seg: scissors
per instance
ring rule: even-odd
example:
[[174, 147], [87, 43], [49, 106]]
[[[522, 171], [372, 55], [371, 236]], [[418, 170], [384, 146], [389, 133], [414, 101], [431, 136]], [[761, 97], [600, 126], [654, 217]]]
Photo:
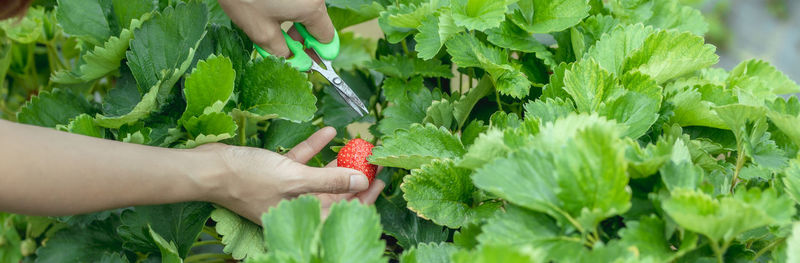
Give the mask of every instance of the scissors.
[[[293, 54], [292, 58], [287, 59], [291, 66], [300, 71], [305, 72], [312, 70], [319, 72], [324, 77], [335, 87], [340, 96], [344, 99], [347, 104], [361, 116], [369, 113], [368, 109], [353, 91], [333, 69], [331, 61], [339, 55], [340, 43], [338, 32], [334, 31], [334, 38], [330, 43], [324, 44], [320, 42], [312, 36], [302, 24], [298, 23], [293, 23], [296, 29], [304, 39], [305, 44], [291, 38], [286, 32], [282, 30], [283, 35], [290, 50]], [[324, 69], [313, 59], [306, 52], [306, 48], [310, 48], [310, 51], [317, 55], [325, 67]], [[256, 51], [263, 57], [273, 56], [255, 44]]]

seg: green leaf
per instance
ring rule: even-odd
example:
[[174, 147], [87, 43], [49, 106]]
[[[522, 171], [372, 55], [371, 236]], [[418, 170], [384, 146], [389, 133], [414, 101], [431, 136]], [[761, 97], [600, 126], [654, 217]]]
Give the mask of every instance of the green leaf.
[[791, 237], [787, 240], [786, 257], [786, 262], [791, 262], [793, 263], [800, 262], [800, 223], [794, 223], [792, 229]]
[[511, 18], [512, 21], [530, 33], [543, 33], [558, 32], [578, 24], [581, 20], [589, 15], [590, 6], [583, 0], [562, 0], [558, 1], [542, 0], [520, 0], [520, 7], [527, 6], [527, 8], [521, 8], [515, 11]]
[[395, 78], [389, 78], [384, 81], [383, 86], [384, 94], [387, 100], [393, 103], [383, 111], [384, 118], [378, 122], [378, 130], [383, 134], [391, 134], [400, 129], [406, 128], [415, 123], [421, 123], [427, 114], [427, 110], [434, 99], [433, 94], [424, 86], [422, 77], [416, 77], [406, 82]]
[[386, 37], [386, 40], [390, 43], [397, 43], [403, 40], [410, 35], [414, 33], [414, 29], [412, 28], [397, 27], [390, 25], [389, 18], [391, 15], [411, 12], [415, 7], [404, 4], [400, 4], [398, 5], [391, 5], [387, 7], [385, 11], [380, 12], [380, 16], [378, 19], [378, 23], [382, 31]]
[[398, 244], [405, 249], [411, 249], [419, 244], [424, 245], [429, 242], [443, 242], [447, 240], [449, 235], [449, 230], [428, 220], [418, 217], [416, 213], [408, 209], [406, 200], [404, 199], [399, 187], [389, 196], [383, 195], [379, 196], [375, 204], [381, 219], [381, 224], [385, 233], [397, 239]]
[[559, 218], [576, 218], [569, 222], [580, 228], [591, 230], [602, 220], [611, 216], [623, 213], [630, 208], [631, 193], [627, 186], [628, 180], [624, 150], [619, 139], [620, 127], [595, 115], [571, 115], [552, 124], [545, 124], [531, 146], [503, 158], [499, 158], [477, 170], [473, 177], [475, 185], [512, 203]]
[[44, 32], [45, 15], [46, 15], [44, 8], [38, 7], [33, 7], [28, 10], [23, 18], [18, 21], [15, 19], [7, 19], [0, 21], [0, 28], [9, 39], [22, 44], [28, 44], [33, 43], [43, 38]]
[[308, 122], [303, 123], [299, 123], [283, 120], [273, 120], [270, 124], [264, 137], [265, 138], [264, 142], [265, 142], [264, 148], [273, 151], [278, 151], [279, 148], [290, 149], [310, 137], [313, 133], [317, 131], [318, 127]]
[[754, 163], [771, 168], [779, 169], [785, 166], [787, 159], [784, 157], [785, 153], [777, 147], [774, 141], [770, 140], [771, 133], [767, 132], [768, 126], [765, 116], [765, 110], [761, 107], [757, 107], [738, 104], [722, 106], [714, 108], [718, 115], [734, 134], [736, 138], [737, 149], [744, 150], [744, 154], [753, 159]]
[[719, 58], [715, 53], [716, 48], [712, 45], [704, 44], [703, 38], [687, 32], [681, 33], [674, 31], [660, 31], [647, 37], [639, 50], [630, 55], [624, 64], [625, 71], [635, 70], [651, 76], [658, 83], [662, 83], [666, 81], [713, 65], [718, 62]]
[[404, 251], [400, 258], [401, 263], [451, 263], [451, 255], [458, 251], [458, 248], [450, 243], [441, 242], [443, 243], [423, 243], [418, 245], [418, 246]]
[[793, 159], [785, 170], [783, 179], [782, 179], [786, 192], [796, 203], [800, 204], [800, 159]]
[[678, 0], [665, 0], [663, 1], [653, 1], [653, 5], [652, 9], [653, 15], [647, 21], [643, 22], [648, 25], [652, 25], [658, 28], [667, 29], [674, 29], [678, 31], [687, 31], [699, 36], [702, 36], [709, 31], [709, 25], [700, 10], [698, 10], [689, 6], [685, 6]]
[[478, 237], [480, 244], [507, 245], [517, 247], [521, 247], [530, 246], [539, 248], [546, 252], [543, 259], [550, 261], [558, 261], [569, 260], [574, 254], [582, 252], [582, 246], [580, 238], [573, 236], [566, 236], [561, 229], [553, 219], [544, 214], [535, 212], [513, 205], [508, 205], [505, 212], [499, 212], [492, 218], [487, 223], [483, 228], [483, 232]]
[[189, 134], [194, 139], [187, 142], [187, 147], [192, 148], [206, 143], [215, 142], [230, 138], [233, 138], [237, 129], [237, 124], [230, 115], [219, 112], [204, 114], [197, 117], [191, 117], [183, 124]]
[[[207, 22], [207, 9], [204, 3], [198, 2], [181, 3], [176, 4], [174, 8], [170, 6], [143, 23], [140, 28], [134, 30], [134, 38], [130, 43], [130, 49], [127, 53], [128, 64], [138, 84], [141, 93], [145, 93], [160, 81], [164, 82], [159, 97], [166, 97], [173, 85], [188, 68], [187, 61], [192, 62], [194, 52], [205, 35], [205, 29]], [[163, 103], [163, 99], [159, 99], [159, 103]]]
[[134, 22], [134, 20], [138, 19], [146, 13], [152, 12], [156, 7], [155, 2], [147, 1], [137, 1], [115, 0], [111, 0], [113, 7], [114, 14], [120, 27], [124, 29], [125, 28], [129, 28]]
[[306, 75], [293, 68], [282, 59], [268, 57], [248, 64], [243, 75], [242, 92], [239, 99], [242, 109], [259, 116], [266, 118], [279, 118], [297, 122], [310, 121], [317, 109], [315, 105], [317, 100], [312, 93], [312, 84], [307, 81]]
[[159, 249], [161, 254], [162, 263], [179, 263], [183, 262], [182, 258], [178, 255], [178, 250], [174, 242], [168, 241], [148, 226], [148, 233]]
[[[467, 153], [459, 161], [458, 166], [473, 169], [479, 168], [497, 158], [504, 157], [513, 152], [531, 146], [533, 139], [533, 135], [539, 132], [539, 123], [537, 119], [533, 118], [528, 118], [521, 122], [517, 120], [511, 122], [517, 122], [519, 127], [513, 129], [507, 128], [506, 130], [502, 130], [496, 126], [497, 122], [497, 117], [492, 121], [495, 126], [479, 136], [470, 147]], [[512, 117], [517, 115], [508, 115]]]
[[312, 196], [307, 195], [291, 201], [284, 200], [270, 210], [262, 216], [262, 223], [264, 227], [264, 238], [267, 249], [270, 253], [279, 253], [285, 255], [294, 262], [310, 262], [319, 249], [315, 244], [319, 238], [319, 230], [321, 225], [320, 210], [321, 209], [319, 200]]
[[449, 65], [442, 65], [441, 61], [437, 60], [423, 60], [415, 57], [411, 57], [400, 55], [381, 56], [380, 59], [371, 61], [368, 66], [373, 69], [390, 77], [394, 77], [402, 79], [408, 79], [415, 76], [452, 78], [453, 74]]
[[260, 226], [224, 208], [218, 207], [211, 213], [211, 217], [216, 223], [216, 232], [223, 236], [221, 241], [224, 245], [223, 251], [231, 255], [234, 259], [241, 260], [247, 257], [265, 253], [266, 249], [264, 240], [264, 236]]
[[[160, 80], [155, 86], [150, 89], [147, 93], [142, 96], [140, 101], [131, 108], [130, 111], [117, 116], [113, 115], [108, 116], [101, 114], [96, 114], [96, 123], [103, 127], [116, 129], [123, 125], [133, 123], [146, 117], [152, 112], [156, 110], [158, 104], [157, 97], [163, 85], [163, 84]], [[120, 95], [120, 97], [131, 98], [125, 95], [132, 95], [132, 92], [128, 93], [129, 90], [120, 90], [119, 93], [127, 93], [124, 95]]]
[[479, 200], [474, 200], [473, 194], [476, 190], [470, 178], [471, 170], [463, 168], [457, 168], [452, 160], [437, 160], [412, 171], [411, 175], [406, 176], [401, 187], [404, 193], [404, 197], [408, 202], [409, 209], [416, 212], [420, 217], [431, 220], [438, 224], [453, 228], [458, 228], [490, 216], [501, 205], [498, 203], [488, 202], [481, 204]]
[[800, 86], [769, 63], [761, 60], [753, 59], [751, 60], [743, 61], [732, 70], [727, 80], [729, 87], [735, 87], [750, 91], [756, 96], [770, 98], [770, 96], [796, 93], [800, 93]]
[[522, 248], [500, 245], [486, 244], [471, 252], [464, 251], [460, 251], [452, 256], [453, 262], [456, 263], [484, 263], [497, 262], [520, 263], [529, 263], [546, 262], [544, 261], [536, 260], [542, 258], [542, 252], [539, 250], [535, 250], [531, 247], [526, 247]]
[[68, 124], [72, 118], [82, 114], [92, 114], [97, 111], [85, 98], [76, 94], [69, 90], [55, 89], [49, 92], [44, 91], [33, 97], [22, 106], [16, 117], [18, 122], [28, 124], [54, 128], [59, 124], [64, 125]]
[[65, 33], [78, 37], [82, 40], [88, 42], [93, 45], [100, 45], [113, 35], [117, 33], [112, 31], [112, 27], [106, 19], [112, 14], [112, 2], [109, 0], [98, 1], [92, 0], [68, 0], [70, 1], [59, 0], [56, 12], [56, 18], [63, 29]]
[[456, 25], [451, 13], [449, 9], [445, 9], [436, 16], [432, 15], [422, 21], [422, 24], [418, 27], [419, 33], [415, 35], [414, 39], [417, 43], [415, 49], [419, 58], [426, 59], [431, 59], [438, 54], [441, 48], [450, 38], [463, 31], [464, 31], [464, 28]]
[[625, 247], [635, 247], [638, 253], [640, 258], [646, 259], [648, 258], [657, 262], [669, 261], [673, 254], [667, 241], [671, 237], [665, 236], [666, 230], [665, 222], [660, 218], [653, 215], [641, 217], [639, 221], [633, 221], [625, 222], [626, 227], [619, 232], [621, 245]]
[[575, 103], [578, 112], [593, 112], [598, 110], [603, 102], [621, 95], [623, 91], [619, 86], [614, 75], [599, 66], [595, 61], [590, 59], [581, 61], [571, 65], [573, 66], [564, 73], [564, 89], [572, 98]]
[[679, 92], [668, 100], [674, 107], [674, 116], [671, 117], [670, 121], [684, 126], [702, 126], [728, 130], [728, 126], [719, 118], [716, 111], [711, 109], [718, 105], [711, 101], [707, 96], [728, 97], [730, 91], [726, 92], [722, 87], [709, 84], [709, 85], [698, 86]]
[[442, 1], [436, 0], [428, 2], [422, 2], [418, 5], [412, 3], [408, 5], [402, 5], [399, 12], [389, 15], [388, 20], [389, 25], [397, 27], [412, 28], [418, 28], [426, 18], [433, 14], [441, 7], [445, 6], [449, 1]]
[[60, 230], [48, 240], [46, 246], [41, 247], [36, 250], [36, 261], [45, 263], [54, 262], [62, 263], [81, 262], [92, 262], [99, 261], [108, 252], [113, 253], [122, 252], [122, 238], [117, 234], [116, 230], [119, 225], [119, 219], [116, 215], [102, 221], [96, 221], [85, 227], [72, 227]]
[[[231, 60], [226, 57], [212, 55], [205, 60], [201, 60], [185, 81], [184, 95], [186, 102], [186, 109], [181, 116], [179, 122], [184, 124], [189, 118], [204, 115], [202, 114], [218, 113], [231, 97], [234, 87], [234, 82], [236, 75]], [[192, 133], [196, 135], [201, 133]]]
[[548, 52], [547, 47], [542, 44], [530, 33], [529, 33], [510, 21], [505, 21], [497, 28], [491, 29], [486, 32], [488, 41], [500, 47], [529, 53], [540, 52]]
[[335, 69], [342, 70], [352, 70], [365, 65], [373, 59], [373, 55], [375, 52], [376, 46], [376, 42], [371, 39], [357, 36], [352, 32], [341, 32], [339, 34], [341, 46], [339, 55], [333, 60], [332, 64]]
[[453, 126], [454, 112], [454, 108], [453, 104], [446, 99], [436, 101], [432, 102], [431, 106], [427, 110], [426, 115], [423, 121], [425, 123], [430, 123], [438, 127], [450, 128]]
[[148, 228], [150, 228], [168, 241], [174, 243], [181, 258], [186, 257], [192, 245], [198, 237], [213, 208], [210, 204], [199, 202], [190, 202], [162, 205], [140, 206], [124, 211], [121, 216], [122, 223], [118, 231], [120, 236], [125, 240], [124, 247], [135, 251], [160, 252], [160, 249], [150, 236]]
[[453, 114], [457, 123], [459, 128], [463, 126], [475, 106], [479, 100], [491, 93], [492, 87], [491, 79], [487, 78], [482, 78], [475, 87], [470, 89], [466, 94], [456, 101], [453, 102]]
[[404, 129], [397, 130], [394, 134], [384, 137], [382, 145], [373, 148], [372, 155], [367, 159], [372, 163], [378, 165], [392, 167], [398, 167], [406, 169], [415, 169], [436, 159], [458, 158], [464, 154], [465, 150], [460, 140], [446, 129], [437, 127], [431, 124], [424, 125], [414, 124], [408, 130]]
[[58, 71], [53, 73], [51, 80], [57, 83], [72, 84], [84, 82], [90, 82], [96, 80], [114, 72], [120, 67], [122, 59], [124, 59], [130, 43], [134, 36], [133, 31], [140, 27], [142, 22], [150, 18], [150, 14], [148, 13], [139, 18], [131, 20], [130, 27], [122, 30], [118, 37], [113, 36], [103, 43], [95, 47], [81, 56], [82, 64], [80, 64], [72, 71]]
[[467, 125], [462, 131], [461, 140], [465, 147], [468, 147], [472, 145], [478, 137], [489, 129], [489, 126], [485, 125], [482, 120], [474, 120]]
[[767, 103], [770, 110], [767, 115], [774, 126], [780, 130], [784, 134], [796, 145], [800, 145], [800, 129], [796, 129], [796, 124], [800, 122], [800, 102], [796, 96], [791, 96], [788, 101], [781, 98], [777, 98], [771, 103]]
[[450, 0], [452, 15], [456, 25], [465, 27], [468, 30], [474, 30], [481, 31], [496, 27], [505, 19], [505, 14], [509, 5], [518, 0]]
[[662, 202], [662, 206], [672, 219], [685, 229], [700, 233], [708, 237], [714, 242], [728, 242], [746, 231], [770, 225], [788, 225], [791, 221], [791, 217], [795, 212], [794, 205], [792, 201], [784, 196], [780, 196], [771, 188], [764, 191], [755, 188], [748, 190], [741, 189], [732, 197], [723, 197], [717, 200], [704, 193], [690, 190], [679, 189], [671, 192], [671, 198]]
[[626, 94], [607, 102], [598, 111], [600, 115], [613, 119], [623, 124], [627, 125], [627, 129], [624, 135], [636, 139], [644, 135], [657, 120], [659, 116], [659, 112], [661, 107], [661, 101], [653, 99], [637, 92], [627, 92]]
[[336, 29], [341, 29], [367, 21], [376, 18], [385, 9], [379, 2], [368, 0], [360, 0], [356, 1], [352, 0], [326, 0], [328, 7], [328, 13]]
[[571, 100], [559, 98], [554, 99], [550, 98], [543, 99], [545, 100], [540, 99], [535, 101], [530, 101], [524, 105], [525, 113], [525, 118], [539, 118], [541, 123], [553, 122], [559, 119], [567, 116], [571, 113], [575, 112], [575, 108]]
[[615, 75], [620, 76], [622, 72], [625, 60], [629, 55], [640, 48], [643, 44], [645, 39], [655, 31], [652, 27], [646, 27], [641, 24], [618, 26], [612, 31], [599, 37], [596, 43], [588, 49], [582, 59], [592, 58], [602, 67]]
[[94, 137], [99, 138], [105, 138], [105, 129], [96, 125], [93, 118], [87, 114], [81, 114], [76, 117], [67, 125], [63, 127], [63, 130], [71, 133]]
[[494, 81], [496, 89], [503, 94], [518, 98], [522, 98], [528, 95], [530, 88], [530, 83], [525, 75], [521, 72], [521, 65], [509, 61], [509, 56], [507, 51], [489, 46], [479, 41], [474, 35], [468, 34], [460, 34], [447, 41], [446, 45], [449, 53], [452, 57], [452, 61], [460, 67], [481, 67], [487, 71]]
[[379, 216], [376, 212], [374, 207], [361, 204], [357, 199], [349, 202], [342, 201], [331, 206], [329, 215], [323, 224], [320, 234], [320, 256], [321, 262], [330, 262], [334, 263], [341, 262], [387, 262], [383, 256], [385, 244], [380, 238], [382, 233]]

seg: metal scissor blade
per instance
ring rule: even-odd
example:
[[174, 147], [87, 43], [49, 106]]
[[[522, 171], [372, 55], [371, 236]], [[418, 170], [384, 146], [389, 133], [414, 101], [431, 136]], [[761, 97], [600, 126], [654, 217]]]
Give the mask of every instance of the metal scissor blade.
[[324, 77], [335, 87], [337, 91], [347, 104], [361, 116], [369, 114], [368, 108], [366, 107], [360, 99], [331, 67], [330, 61], [322, 60], [325, 65], [327, 69], [322, 69], [315, 61], [312, 66], [311, 69], [320, 73]]

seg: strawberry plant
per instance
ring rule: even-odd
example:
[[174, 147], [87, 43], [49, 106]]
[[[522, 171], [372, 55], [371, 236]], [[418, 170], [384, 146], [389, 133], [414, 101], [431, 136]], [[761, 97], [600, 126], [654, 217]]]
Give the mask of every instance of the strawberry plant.
[[[369, 125], [360, 135], [376, 144], [366, 164], [386, 167], [376, 176], [388, 185], [373, 207], [345, 201], [332, 206], [327, 220], [321, 220], [320, 201], [308, 196], [282, 202], [262, 217], [263, 228], [221, 207], [200, 202], [134, 207], [67, 217], [48, 218], [0, 214], [0, 258], [4, 262], [35, 260], [39, 262], [222, 262], [236, 260], [251, 262], [729, 262], [741, 261], [796, 262], [800, 259], [800, 147], [800, 112], [799, 85], [765, 61], [748, 59], [729, 71], [716, 67], [715, 47], [703, 41], [709, 26], [699, 11], [676, 0], [375, 0], [328, 0], [329, 12], [338, 30], [376, 18], [385, 36], [377, 41], [342, 32], [342, 52], [333, 65], [371, 111], [360, 118], [320, 76], [298, 72], [281, 59], [257, 57], [247, 36], [228, 19], [215, 1], [104, 1], [80, 0], [33, 7], [19, 23], [0, 22], [0, 108], [4, 119], [100, 138], [160, 147], [191, 148], [213, 141], [285, 152], [326, 124], [340, 130], [339, 147], [355, 123]], [[328, 148], [310, 162], [320, 167], [337, 156]]]

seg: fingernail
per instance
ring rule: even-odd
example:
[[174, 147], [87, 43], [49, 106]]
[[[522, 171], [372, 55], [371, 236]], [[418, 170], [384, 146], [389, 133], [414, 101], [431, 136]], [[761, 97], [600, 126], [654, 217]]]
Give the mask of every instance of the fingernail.
[[362, 191], [368, 188], [369, 187], [369, 183], [367, 178], [363, 175], [360, 174], [350, 175], [350, 180], [349, 191], [352, 192], [357, 192]]

